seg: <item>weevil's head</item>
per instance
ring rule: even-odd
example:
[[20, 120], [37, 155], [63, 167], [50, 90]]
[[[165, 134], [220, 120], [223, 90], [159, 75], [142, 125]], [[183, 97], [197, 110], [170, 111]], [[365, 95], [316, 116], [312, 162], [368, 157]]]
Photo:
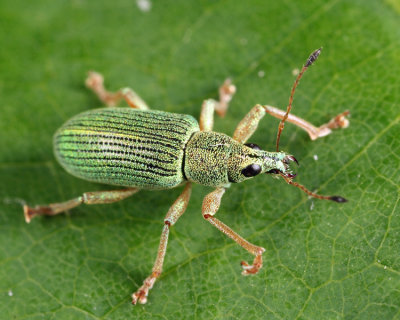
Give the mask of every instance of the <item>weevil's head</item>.
[[265, 173], [280, 176], [288, 183], [297, 187], [310, 196], [315, 198], [334, 201], [340, 203], [348, 202], [346, 201], [348, 200], [340, 196], [325, 196], [314, 193], [302, 185], [292, 180], [296, 175], [292, 171], [289, 163], [294, 162], [298, 165], [297, 160], [291, 155], [281, 152], [269, 152], [261, 150], [256, 144], [248, 144], [240, 145], [234, 144], [228, 162], [228, 176], [230, 182], [240, 182], [260, 174]]
[[281, 174], [291, 179], [295, 177], [295, 175], [292, 171], [290, 165], [293, 161], [298, 164], [297, 160], [293, 156], [283, 152], [270, 152], [261, 150], [259, 146], [251, 143], [245, 144], [235, 144], [228, 160], [228, 177], [230, 182], [238, 183], [263, 173], [270, 174]]

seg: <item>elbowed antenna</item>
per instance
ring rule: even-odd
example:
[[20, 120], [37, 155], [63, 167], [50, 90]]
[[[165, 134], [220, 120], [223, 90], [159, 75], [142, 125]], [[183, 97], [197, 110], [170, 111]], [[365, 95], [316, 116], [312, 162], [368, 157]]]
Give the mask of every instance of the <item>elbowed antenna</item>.
[[284, 174], [280, 173], [280, 174], [284, 179], [287, 183], [299, 188], [307, 194], [312, 197], [325, 200], [329, 200], [334, 201], [340, 203], [344, 203], [348, 201], [348, 200], [340, 196], [323, 196], [315, 193], [307, 189], [307, 188], [300, 184], [296, 182], [292, 181], [291, 177], [285, 176]]
[[312, 65], [317, 59], [321, 52], [322, 48], [322, 47], [313, 52], [309, 57], [304, 65], [301, 70], [296, 79], [292, 88], [288, 106], [286, 112], [279, 125], [278, 129], [276, 145], [276, 151], [279, 152], [279, 144], [281, 133], [284, 127], [284, 124], [287, 119], [292, 107], [292, 104], [295, 91], [299, 81], [308, 67]]
[[[281, 133], [284, 127], [284, 124], [288, 117], [292, 107], [293, 99], [296, 88], [305, 71], [310, 66], [316, 61], [319, 56], [321, 52], [322, 48], [319, 48], [312, 53], [308, 58], [306, 62], [302, 68], [295, 81], [292, 88], [288, 106], [286, 112], [281, 121], [278, 128], [276, 147], [277, 152], [279, 152], [279, 144]], [[297, 187], [310, 196], [315, 198], [334, 201], [339, 203], [343, 203], [349, 201], [341, 196], [325, 196], [317, 194], [309, 190], [304, 186], [292, 180], [296, 175], [291, 173], [284, 173], [278, 169], [273, 169], [266, 173], [270, 173], [279, 174], [287, 183]], [[298, 164], [297, 160], [292, 156], [288, 156], [285, 161], [294, 161]]]

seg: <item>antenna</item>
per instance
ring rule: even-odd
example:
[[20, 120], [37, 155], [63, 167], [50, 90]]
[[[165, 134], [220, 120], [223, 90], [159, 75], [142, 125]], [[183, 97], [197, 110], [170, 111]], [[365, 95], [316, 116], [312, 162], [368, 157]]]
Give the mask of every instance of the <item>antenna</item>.
[[280, 174], [284, 179], [287, 183], [299, 188], [307, 194], [312, 197], [325, 200], [329, 200], [334, 201], [339, 203], [343, 203], [348, 201], [348, 200], [340, 196], [323, 196], [315, 193], [307, 189], [307, 188], [300, 184], [296, 182], [292, 181], [291, 177], [285, 176], [284, 174], [280, 173]]
[[296, 88], [299, 82], [307, 68], [313, 64], [321, 53], [322, 48], [319, 48], [312, 53], [307, 60], [305, 64], [302, 68], [296, 79], [292, 88], [288, 106], [286, 112], [279, 125], [278, 130], [277, 136], [276, 147], [277, 152], [279, 152], [279, 144], [281, 133], [283, 130], [285, 121], [286, 121], [291, 110], [292, 106], [293, 99]]

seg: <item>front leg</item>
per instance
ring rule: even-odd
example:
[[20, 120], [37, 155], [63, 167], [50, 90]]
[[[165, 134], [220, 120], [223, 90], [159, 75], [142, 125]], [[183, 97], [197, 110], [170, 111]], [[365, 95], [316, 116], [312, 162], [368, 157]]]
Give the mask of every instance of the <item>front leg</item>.
[[[257, 128], [259, 122], [265, 115], [267, 113], [279, 119], [283, 119], [285, 112], [277, 108], [266, 105], [265, 106], [259, 105], [255, 105], [241, 121], [238, 125], [233, 135], [234, 139], [244, 144], [253, 134]], [[348, 119], [346, 117], [349, 113], [349, 111], [345, 111], [332, 119], [327, 123], [317, 127], [303, 119], [291, 114], [288, 115], [287, 121], [294, 124], [307, 132], [312, 140], [323, 137], [331, 133], [332, 129], [348, 127], [349, 123]]]
[[237, 243], [243, 248], [255, 256], [255, 258], [252, 265], [249, 265], [247, 262], [243, 261], [241, 263], [243, 269], [242, 274], [245, 275], [256, 274], [262, 266], [262, 255], [265, 250], [264, 248], [252, 244], [239, 235], [226, 225], [216, 218], [214, 216], [218, 210], [220, 205], [221, 199], [225, 191], [225, 188], [217, 188], [206, 196], [203, 201], [202, 212], [203, 217], [219, 230], [232, 239]]

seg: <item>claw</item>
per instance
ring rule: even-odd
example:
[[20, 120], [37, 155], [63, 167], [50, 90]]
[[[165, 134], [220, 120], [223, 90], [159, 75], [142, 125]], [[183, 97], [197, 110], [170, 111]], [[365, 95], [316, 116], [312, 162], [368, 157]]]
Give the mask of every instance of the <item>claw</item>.
[[24, 215], [26, 223], [30, 223], [33, 218], [40, 215], [54, 215], [54, 212], [50, 206], [41, 206], [29, 207], [29, 206], [25, 204], [23, 207]]
[[132, 295], [132, 304], [135, 305], [136, 305], [138, 301], [141, 304], [145, 304], [147, 302], [147, 298], [148, 292], [147, 293], [143, 290], [138, 290], [137, 292]]
[[346, 111], [338, 115], [329, 122], [327, 126], [331, 129], [342, 128], [347, 128], [349, 125], [349, 121], [346, 117], [351, 113], [347, 110]]
[[246, 261], [242, 261], [241, 263], [242, 269], [243, 267], [242, 275], [249, 275], [258, 273], [258, 272], [262, 267], [262, 257], [261, 255], [257, 255], [254, 260], [253, 263], [253, 265], [249, 265]]
[[104, 80], [103, 76], [99, 73], [94, 71], [89, 71], [88, 74], [88, 76], [85, 81], [85, 85], [89, 88], [96, 88], [100, 86], [103, 86]]
[[236, 91], [236, 86], [232, 83], [231, 79], [228, 78], [219, 89], [219, 100], [220, 108], [216, 108], [215, 111], [219, 116], [224, 117], [226, 113], [228, 106], [228, 105]]
[[157, 277], [161, 274], [157, 272], [153, 272], [149, 277], [145, 279], [142, 286], [134, 293], [132, 295], [132, 305], [136, 305], [138, 301], [140, 304], [144, 304], [147, 302], [147, 298], [149, 291], [153, 286], [157, 278]]
[[29, 206], [25, 205], [23, 207], [24, 215], [26, 223], [30, 223], [33, 216], [32, 212], [30, 210]]

